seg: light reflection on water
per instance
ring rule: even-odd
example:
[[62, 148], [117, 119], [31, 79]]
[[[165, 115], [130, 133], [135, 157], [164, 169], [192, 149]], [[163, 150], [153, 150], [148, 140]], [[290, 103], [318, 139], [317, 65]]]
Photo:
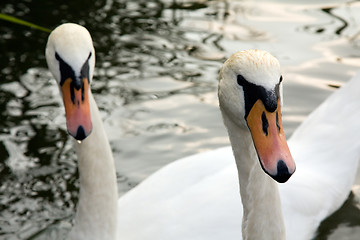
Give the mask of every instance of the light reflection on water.
[[[330, 85], [339, 86], [348, 80], [359, 68], [359, 18], [360, 4], [356, 2], [339, 3], [334, 1], [324, 4], [320, 1], [282, 3], [274, 1], [265, 1], [258, 5], [251, 1], [101, 1], [75, 2], [65, 4], [61, 1], [34, 1], [20, 2], [8, 0], [0, 3], [3, 13], [11, 14], [47, 27], [54, 27], [64, 21], [77, 22], [86, 26], [92, 34], [96, 50], [97, 64], [92, 88], [101, 111], [114, 153], [117, 168], [120, 196], [162, 166], [181, 157], [227, 145], [228, 141], [217, 106], [216, 90], [217, 86], [217, 73], [224, 59], [237, 50], [252, 48], [261, 48], [269, 51], [278, 57], [283, 67], [285, 82], [284, 126], [288, 137], [305, 116], [310, 112], [334, 90]], [[78, 193], [76, 159], [71, 140], [66, 133], [63, 108], [56, 84], [47, 70], [44, 59], [44, 50], [47, 34], [2, 21], [0, 31], [6, 33], [0, 35], [1, 61], [0, 84], [0, 239], [37, 239], [60, 236], [69, 228]], [[318, 239], [340, 239], [342, 235], [359, 234], [359, 210], [359, 195], [353, 194], [343, 208], [320, 227]]]

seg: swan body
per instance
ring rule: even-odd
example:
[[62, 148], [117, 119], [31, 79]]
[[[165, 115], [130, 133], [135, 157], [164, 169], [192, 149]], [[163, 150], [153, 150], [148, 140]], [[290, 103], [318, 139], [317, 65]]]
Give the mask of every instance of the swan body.
[[[69, 235], [69, 239], [152, 239], [182, 239], [198, 240], [233, 239], [310, 239], [323, 219], [340, 207], [348, 195], [355, 176], [360, 153], [360, 141], [356, 141], [360, 126], [357, 122], [360, 116], [358, 90], [360, 86], [360, 76], [356, 77], [326, 100], [294, 133], [287, 147], [281, 123], [282, 83], [279, 62], [268, 53], [257, 49], [236, 53], [225, 62], [220, 72], [219, 100], [224, 122], [227, 127], [232, 147], [226, 147], [184, 158], [165, 166], [118, 200], [114, 164], [111, 151], [96, 104], [90, 90], [95, 59], [91, 38], [86, 29], [74, 24], [64, 24], [53, 31], [49, 37], [46, 52], [48, 65], [59, 85], [63, 97], [69, 134], [82, 143], [76, 143], [80, 178], [80, 193], [74, 226]], [[287, 183], [278, 185], [274, 180]], [[296, 172], [293, 158], [297, 163]]]

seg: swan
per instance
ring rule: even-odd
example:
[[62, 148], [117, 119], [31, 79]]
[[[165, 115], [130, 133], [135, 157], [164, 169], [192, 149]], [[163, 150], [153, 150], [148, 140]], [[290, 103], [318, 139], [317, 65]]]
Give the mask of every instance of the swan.
[[67, 239], [88, 239], [93, 240], [97, 239], [112, 240], [117, 239], [117, 203], [118, 195], [115, 168], [112, 153], [97, 106], [90, 89], [95, 63], [95, 52], [90, 34], [84, 27], [70, 22], [59, 26], [50, 33], [45, 52], [46, 59], [49, 69], [58, 83], [65, 107], [67, 128], [70, 135], [76, 139], [75, 145], [77, 154], [80, 183], [80, 193], [73, 227]]
[[[218, 93], [220, 110], [230, 138], [231, 146], [193, 155], [176, 161], [162, 168], [119, 199], [118, 204], [118, 229], [128, 240], [167, 239], [208, 240], [271, 239], [308, 240], [315, 236], [319, 224], [341, 206], [349, 195], [356, 173], [360, 156], [360, 142], [358, 138], [360, 127], [358, 120], [360, 116], [360, 73], [334, 93], [315, 110], [309, 116], [295, 131], [288, 141], [289, 153], [284, 137], [281, 123], [282, 87], [283, 81], [278, 60], [269, 53], [261, 50], [248, 50], [235, 53], [223, 65], [220, 71]], [[267, 141], [261, 137], [274, 139], [271, 151]], [[282, 135], [276, 140], [276, 135]]]
[[[49, 68], [58, 84], [63, 98], [68, 132], [75, 140], [80, 179], [80, 193], [73, 227], [67, 239], [175, 239], [208, 239], [311, 239], [321, 221], [340, 207], [348, 195], [355, 176], [360, 153], [360, 141], [356, 141], [360, 126], [357, 122], [360, 116], [358, 90], [360, 86], [359, 75], [333, 94], [302, 123], [286, 144], [281, 119], [282, 93], [282, 81], [279, 62], [267, 52], [259, 50], [249, 50], [236, 53], [227, 60], [221, 69], [218, 94], [221, 112], [230, 137], [231, 147], [225, 147], [180, 159], [162, 168], [118, 200], [114, 162], [98, 109], [90, 90], [95, 62], [95, 54], [90, 35], [86, 29], [78, 25], [68, 23], [58, 27], [50, 34], [46, 48], [46, 58]], [[287, 183], [278, 184], [274, 180]]]

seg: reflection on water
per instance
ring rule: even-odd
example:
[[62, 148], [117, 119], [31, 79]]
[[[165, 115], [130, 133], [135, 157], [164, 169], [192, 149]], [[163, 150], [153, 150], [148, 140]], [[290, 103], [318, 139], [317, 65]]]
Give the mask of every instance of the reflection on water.
[[[120, 196], [162, 166], [180, 157], [226, 145], [228, 141], [217, 106], [216, 90], [217, 86], [217, 73], [224, 59], [237, 50], [249, 48], [263, 48], [276, 54], [283, 66], [286, 81], [285, 92], [284, 125], [289, 136], [300, 121], [332, 91], [331, 85], [339, 86], [359, 69], [359, 18], [360, 4], [356, 2], [324, 4], [320, 1], [312, 1], [303, 5], [292, 3], [283, 4], [268, 0], [257, 6], [251, 1], [154, 1], [124, 1], [118, 0], [74, 1], [67, 3], [60, 1], [25, 1], [5, 0], [0, 3], [1, 12], [50, 28], [65, 22], [77, 22], [87, 27], [93, 36], [97, 60], [92, 89], [102, 113], [116, 161]], [[43, 54], [48, 34], [3, 21], [0, 26], [0, 120], [0, 239], [53, 239], [66, 233], [70, 225], [77, 199], [78, 189], [76, 159], [71, 140], [66, 132], [63, 108], [57, 87], [46, 67]], [[318, 239], [332, 239], [332, 233], [342, 232], [344, 225], [359, 235], [359, 218], [350, 212], [359, 211], [357, 194], [353, 194], [342, 209], [320, 226]]]
[[327, 29], [326, 25], [331, 25], [335, 23], [333, 22], [338, 22], [341, 24], [334, 29], [333, 28], [333, 27], [330, 28], [333, 32], [334, 30], [333, 34], [340, 35], [348, 26], [348, 24], [346, 20], [336, 14], [333, 13], [334, 9], [335, 10], [337, 9], [334, 7], [324, 7], [326, 8], [321, 8], [321, 11], [328, 15], [329, 15], [330, 21], [329, 23], [325, 24], [319, 24], [311, 26], [305, 26], [304, 29], [307, 30], [314, 29], [312, 30], [316, 33], [325, 33], [323, 32]]
[[[344, 237], [344, 239], [356, 239], [360, 236], [358, 231], [360, 227], [359, 225], [360, 221], [360, 210], [359, 206], [360, 200], [359, 195], [355, 196], [352, 192], [349, 197], [340, 210], [336, 212], [331, 216], [323, 222], [323, 224], [319, 227], [318, 232], [318, 237], [315, 239], [328, 239], [323, 236], [327, 236], [331, 235], [329, 238], [330, 240], [341, 239]], [[339, 229], [334, 233], [333, 234], [334, 229]], [[339, 221], [340, 218], [343, 221]], [[360, 193], [356, 192], [358, 194]]]

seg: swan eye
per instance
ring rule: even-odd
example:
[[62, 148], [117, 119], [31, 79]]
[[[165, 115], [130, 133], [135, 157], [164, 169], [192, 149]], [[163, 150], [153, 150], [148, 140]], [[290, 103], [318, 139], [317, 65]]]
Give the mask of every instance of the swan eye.
[[282, 74], [280, 77], [279, 83], [281, 83], [283, 80]]
[[247, 82], [245, 78], [241, 75], [238, 75], [237, 78], [237, 82], [240, 86], [244, 86]]

